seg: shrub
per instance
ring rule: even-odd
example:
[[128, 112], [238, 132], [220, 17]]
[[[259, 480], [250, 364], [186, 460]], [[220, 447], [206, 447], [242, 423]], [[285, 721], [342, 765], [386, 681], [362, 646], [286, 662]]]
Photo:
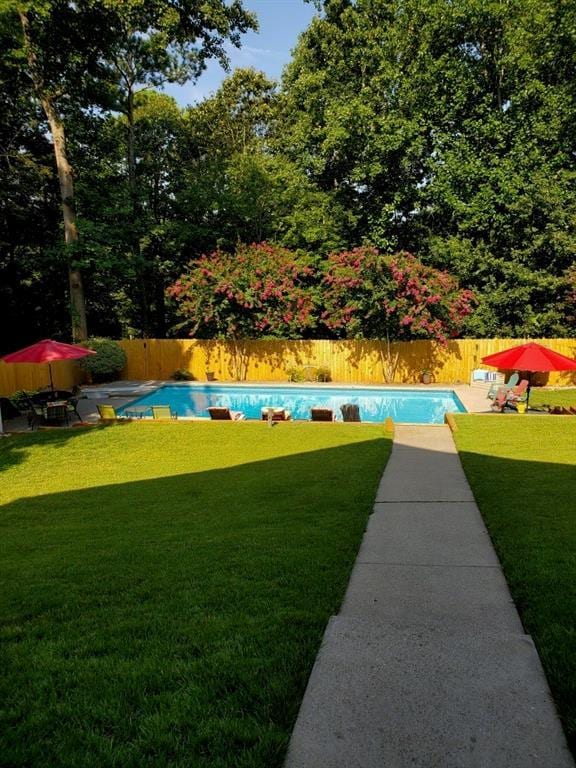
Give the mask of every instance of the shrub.
[[195, 380], [195, 376], [191, 372], [186, 369], [180, 368], [172, 374], [171, 378], [176, 381], [191, 381]]
[[97, 353], [78, 360], [78, 365], [84, 370], [88, 372], [94, 382], [101, 382], [110, 381], [117, 378], [126, 364], [127, 360], [126, 354], [119, 344], [111, 339], [99, 338], [93, 338], [82, 344], [87, 348], [94, 350]]
[[318, 382], [331, 382], [331, 374], [330, 369], [326, 366], [321, 366], [317, 368], [316, 378]]
[[316, 325], [315, 303], [314, 270], [309, 257], [303, 254], [295, 254], [277, 245], [262, 243], [249, 245], [239, 244], [233, 256], [218, 250], [190, 263], [186, 271], [168, 290], [168, 294], [178, 304], [178, 314], [184, 319], [180, 327], [187, 327], [191, 336], [210, 338], [242, 339], [266, 337], [273, 338], [299, 338]]
[[301, 368], [293, 367], [287, 370], [288, 381], [293, 382], [302, 382], [306, 380], [305, 371]]
[[19, 411], [26, 411], [29, 406], [29, 400], [35, 393], [36, 395], [37, 390], [19, 390], [10, 395], [8, 398], [12, 405]]

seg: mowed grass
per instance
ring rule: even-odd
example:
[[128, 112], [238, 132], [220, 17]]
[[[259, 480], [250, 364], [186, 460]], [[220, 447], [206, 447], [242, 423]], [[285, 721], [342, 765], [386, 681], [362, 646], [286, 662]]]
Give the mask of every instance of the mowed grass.
[[455, 437], [465, 471], [494, 542], [526, 630], [535, 640], [572, 749], [576, 754], [576, 416], [456, 416], [458, 428]]
[[536, 406], [543, 405], [576, 406], [576, 389], [569, 388], [557, 390], [546, 390], [535, 387], [531, 389], [530, 398], [530, 404]]
[[134, 424], [83, 430], [59, 430], [0, 440], [0, 644], [0, 763], [7, 766], [94, 767], [190, 766], [270, 768], [281, 765], [290, 733], [327, 620], [339, 607], [392, 442], [380, 427], [364, 425], [297, 424], [219, 423]]

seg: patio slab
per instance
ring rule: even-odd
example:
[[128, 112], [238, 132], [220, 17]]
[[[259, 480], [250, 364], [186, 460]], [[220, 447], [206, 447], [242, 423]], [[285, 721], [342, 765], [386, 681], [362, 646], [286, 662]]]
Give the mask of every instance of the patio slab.
[[388, 622], [339, 616], [332, 619], [327, 629], [322, 649], [313, 671], [293, 735], [285, 768], [528, 768], [569, 768], [573, 767], [533, 643], [528, 636], [505, 632], [485, 633], [442, 632], [428, 628], [407, 629]]
[[376, 503], [374, 512], [370, 518], [357, 560], [358, 563], [399, 563], [405, 565], [500, 566], [486, 529], [475, 502], [460, 502], [450, 503], [436, 502], [417, 502]]
[[475, 631], [495, 631], [522, 634], [523, 628], [500, 567], [408, 566], [356, 562], [340, 612], [341, 617], [371, 616], [378, 620], [406, 626], [425, 626], [450, 630], [458, 630], [463, 626]]

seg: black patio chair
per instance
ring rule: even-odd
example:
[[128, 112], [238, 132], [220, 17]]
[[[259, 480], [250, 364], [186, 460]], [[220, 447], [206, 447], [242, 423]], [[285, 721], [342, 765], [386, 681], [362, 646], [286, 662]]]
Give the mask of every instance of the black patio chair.
[[73, 397], [67, 398], [67, 410], [69, 415], [73, 414], [77, 417], [79, 421], [83, 421], [82, 417], [79, 413], [77, 409], [78, 399]]
[[54, 404], [48, 402], [45, 408], [45, 421], [49, 424], [64, 424], [69, 425], [68, 408], [67, 404], [60, 403]]
[[39, 402], [35, 402], [32, 398], [25, 394], [22, 397], [22, 402], [25, 406], [27, 410], [26, 416], [27, 414], [28, 427], [33, 430], [41, 424], [45, 423], [45, 419], [43, 406]]

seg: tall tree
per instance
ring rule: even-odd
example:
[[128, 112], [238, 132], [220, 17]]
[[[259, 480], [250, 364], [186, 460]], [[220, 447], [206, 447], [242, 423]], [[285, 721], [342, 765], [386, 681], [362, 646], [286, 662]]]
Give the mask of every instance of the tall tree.
[[66, 145], [64, 105], [73, 104], [80, 108], [86, 104], [84, 95], [91, 79], [98, 71], [99, 43], [107, 37], [107, 30], [102, 24], [102, 15], [95, 12], [89, 3], [73, 3], [48, 0], [44, 3], [4, 2], [2, 8], [4, 14], [16, 13], [21, 27], [20, 49], [16, 40], [13, 53], [26, 67], [36, 96], [44, 111], [52, 138], [59, 183], [66, 246], [72, 322], [72, 337], [76, 340], [87, 339], [87, 327], [84, 290], [81, 273], [76, 257], [78, 234], [74, 201], [74, 179]]
[[[60, 290], [62, 264], [60, 258], [58, 227], [59, 218], [57, 185], [54, 180], [52, 148], [46, 136], [46, 124], [41, 109], [33, 98], [27, 77], [10, 57], [0, 57], [0, 87], [2, 94], [2, 108], [0, 112], [0, 227], [0, 329], [0, 354], [11, 351], [44, 334], [58, 337], [58, 329], [67, 324], [68, 312]], [[6, 50], [11, 44], [13, 30], [0, 25], [0, 50]]]
[[480, 295], [480, 309], [468, 320], [467, 331], [478, 335], [575, 333], [554, 296], [564, 294], [565, 274], [576, 253], [576, 198], [574, 175], [576, 104], [574, 78], [576, 40], [573, 4], [544, 0], [511, 0], [505, 3], [474, 0], [326, 0], [324, 17], [315, 20], [302, 37], [284, 81], [282, 147], [290, 157], [355, 215], [354, 243], [371, 242], [390, 252], [405, 247], [439, 267], [447, 268]]
[[[111, 106], [121, 93], [125, 97], [129, 122], [133, 120], [133, 98], [138, 84], [151, 85], [167, 81], [182, 82], [201, 73], [208, 58], [215, 57], [226, 63], [224, 44], [228, 39], [238, 46], [240, 34], [256, 24], [254, 16], [243, 9], [240, 0], [228, 4], [223, 0], [153, 0], [144, 4], [138, 0], [77, 0], [45, 0], [41, 3], [22, 0], [3, 0], [0, 10], [3, 15], [18, 18], [21, 29], [20, 44], [15, 40], [13, 53], [26, 67], [38, 99], [46, 115], [52, 137], [61, 193], [65, 240], [68, 254], [73, 336], [79, 340], [87, 336], [85, 301], [79, 264], [78, 233], [74, 196], [74, 174], [66, 144], [66, 120], [71, 113], [99, 105]], [[129, 136], [129, 175], [133, 174], [134, 166]]]
[[[155, 264], [149, 261], [140, 243], [145, 231], [137, 178], [136, 116], [138, 93], [170, 83], [183, 83], [200, 75], [209, 59], [216, 58], [224, 68], [228, 69], [228, 58], [224, 45], [227, 40], [239, 47], [241, 33], [257, 28], [255, 15], [244, 10], [240, 0], [227, 3], [222, 0], [186, 0], [180, 3], [173, 0], [157, 0], [153, 2], [116, 2], [116, 36], [108, 58], [114, 85], [111, 94], [116, 109], [125, 115], [127, 131], [126, 154], [133, 229], [132, 254], [139, 280], [142, 331], [146, 337], [150, 331], [149, 311], [151, 302], [149, 291], [149, 274]], [[156, 298], [164, 295], [161, 289], [155, 292]]]
[[179, 219], [186, 224], [188, 235], [187, 253], [203, 253], [217, 246], [232, 249], [239, 242], [273, 241], [289, 247], [303, 248], [324, 254], [345, 245], [345, 231], [350, 222], [346, 212], [313, 182], [302, 169], [276, 148], [277, 95], [275, 83], [253, 69], [237, 69], [222, 85], [214, 95], [186, 111], [184, 123], [184, 142], [180, 147], [182, 172], [177, 193]]

